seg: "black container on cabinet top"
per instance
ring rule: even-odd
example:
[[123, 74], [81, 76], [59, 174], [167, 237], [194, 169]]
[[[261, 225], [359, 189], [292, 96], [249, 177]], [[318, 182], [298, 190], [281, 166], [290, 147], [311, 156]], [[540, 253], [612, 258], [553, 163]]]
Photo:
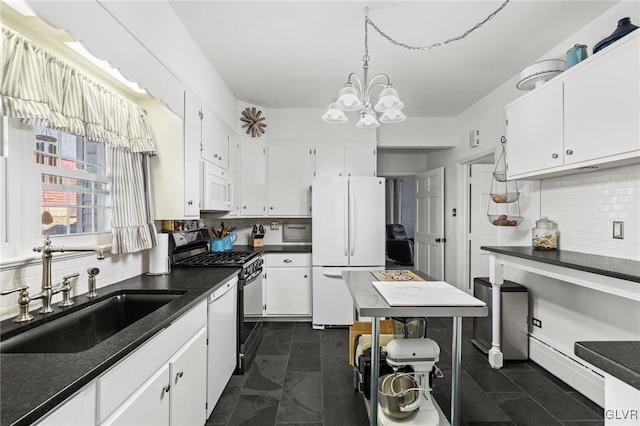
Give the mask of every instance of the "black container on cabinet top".
[[629, 17], [625, 17], [618, 21], [617, 27], [613, 33], [607, 37], [596, 44], [593, 49], [593, 54], [594, 54], [635, 30], [639, 27], [633, 24], [632, 24]]

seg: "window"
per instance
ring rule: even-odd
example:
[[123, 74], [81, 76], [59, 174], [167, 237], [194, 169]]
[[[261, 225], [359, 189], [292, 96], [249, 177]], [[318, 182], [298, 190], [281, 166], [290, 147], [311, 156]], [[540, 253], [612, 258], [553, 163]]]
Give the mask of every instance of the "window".
[[40, 170], [41, 190], [40, 199], [41, 209], [42, 235], [64, 235], [102, 232], [110, 230], [110, 199], [106, 173], [106, 151], [104, 145], [79, 136], [34, 125], [33, 132], [33, 161]]

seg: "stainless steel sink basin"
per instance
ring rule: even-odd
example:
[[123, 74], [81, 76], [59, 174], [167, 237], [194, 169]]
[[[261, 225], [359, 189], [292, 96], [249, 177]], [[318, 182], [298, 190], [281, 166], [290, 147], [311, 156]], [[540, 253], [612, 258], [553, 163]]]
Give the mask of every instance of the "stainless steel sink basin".
[[168, 303], [178, 298], [184, 293], [150, 292], [143, 293], [135, 292], [120, 292], [98, 302], [81, 308], [4, 340], [0, 341], [0, 353], [70, 353], [81, 352], [91, 348], [122, 330]]

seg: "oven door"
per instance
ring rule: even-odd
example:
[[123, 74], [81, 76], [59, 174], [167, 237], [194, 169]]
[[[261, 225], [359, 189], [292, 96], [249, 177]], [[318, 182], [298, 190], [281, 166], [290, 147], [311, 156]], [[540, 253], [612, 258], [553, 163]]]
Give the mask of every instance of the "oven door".
[[245, 318], [251, 318], [262, 317], [263, 313], [262, 287], [263, 285], [263, 273], [261, 270], [260, 273], [250, 281], [244, 283], [244, 314]]

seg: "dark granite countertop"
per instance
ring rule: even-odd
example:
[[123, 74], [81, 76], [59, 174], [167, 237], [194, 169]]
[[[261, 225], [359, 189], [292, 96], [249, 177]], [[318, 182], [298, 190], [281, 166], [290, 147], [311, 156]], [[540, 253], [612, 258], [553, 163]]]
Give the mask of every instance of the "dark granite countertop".
[[[160, 308], [90, 349], [79, 353], [28, 354], [0, 354], [0, 425], [29, 425], [79, 390], [164, 328], [203, 300], [220, 285], [237, 274], [239, 268], [220, 267], [216, 268], [196, 268], [174, 269], [169, 275], [157, 276], [142, 275], [111, 285], [98, 288], [99, 301], [122, 290], [147, 290], [186, 291], [183, 295]], [[39, 315], [25, 327], [30, 328], [59, 316], [61, 308], [56, 307], [56, 312], [45, 316]], [[16, 325], [7, 319], [0, 324], [3, 338], [16, 332]], [[73, 299], [77, 305], [65, 309], [72, 310], [89, 301], [85, 296], [81, 295]]]
[[274, 253], [311, 253], [313, 247], [309, 244], [304, 245], [300, 244], [295, 245], [265, 245], [264, 247], [256, 248], [250, 246], [234, 245], [233, 248], [234, 251], [257, 251], [261, 253], [267, 254]]
[[574, 343], [574, 353], [581, 358], [598, 368], [637, 389], [640, 390], [640, 341], [583, 341]]
[[582, 253], [562, 250], [537, 250], [527, 246], [482, 246], [481, 249], [491, 252], [508, 255], [535, 261], [583, 271], [629, 281], [640, 282], [640, 262], [626, 259], [596, 255]]

